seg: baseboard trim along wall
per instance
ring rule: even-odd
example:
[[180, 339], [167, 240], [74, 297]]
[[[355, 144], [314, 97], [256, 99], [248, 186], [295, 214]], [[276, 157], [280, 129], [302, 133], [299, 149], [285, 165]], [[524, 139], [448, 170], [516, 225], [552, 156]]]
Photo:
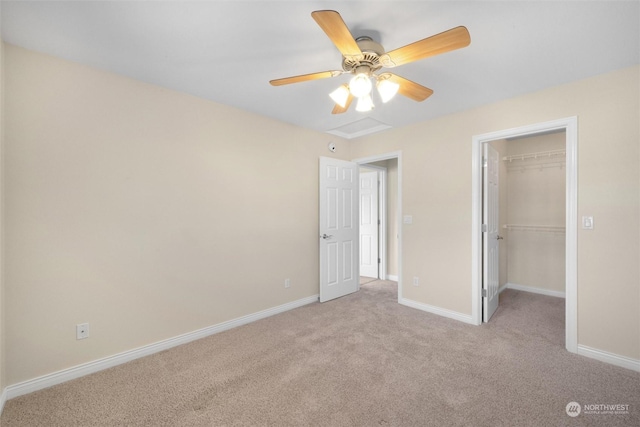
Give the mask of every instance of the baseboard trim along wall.
[[[578, 349], [577, 354], [583, 356], [598, 360], [603, 362], [624, 368], [640, 372], [640, 360], [622, 356], [582, 345], [578, 345]], [[433, 306], [402, 298], [399, 302], [400, 304], [427, 312], [456, 320], [466, 323], [475, 325], [472, 316]], [[540, 289], [523, 286], [519, 288], [512, 288], [528, 292], [541, 293], [527, 290], [529, 289]], [[507, 284], [500, 289], [500, 293], [505, 289], [510, 288], [509, 284]], [[554, 294], [549, 294], [545, 293], [545, 295], [558, 296]]]
[[398, 282], [398, 276], [396, 275], [387, 275], [387, 280], [394, 281]]
[[577, 354], [594, 359], [617, 366], [640, 372], [640, 360], [633, 359], [628, 357], [618, 355], [586, 346], [582, 345], [578, 345], [578, 349]]
[[[318, 294], [224, 322], [128, 351], [39, 377], [6, 387], [0, 395], [0, 415], [7, 400], [84, 376], [174, 347], [199, 339], [281, 313], [313, 303], [318, 301]], [[579, 344], [577, 354], [607, 363], [635, 371], [640, 372], [640, 360], [618, 355]], [[403, 298], [398, 302], [406, 306], [466, 323], [475, 325], [472, 316]]]
[[6, 400], [7, 400], [7, 388], [4, 388], [2, 391], [1, 395], [0, 393], [0, 415], [2, 414]]
[[138, 348], [69, 368], [9, 386], [3, 392], [0, 402], [2, 406], [6, 400], [59, 384], [146, 356], [203, 338], [262, 319], [313, 303], [318, 301], [318, 294], [305, 298], [214, 325]]
[[512, 289], [527, 292], [539, 294], [561, 298], [565, 298], [565, 292], [545, 289], [528, 286], [511, 283], [507, 283], [499, 289], [500, 293], [506, 289]]
[[472, 316], [449, 310], [437, 307], [407, 299], [403, 298], [399, 300], [400, 304], [430, 313], [449, 318], [460, 321], [466, 323], [475, 325]]

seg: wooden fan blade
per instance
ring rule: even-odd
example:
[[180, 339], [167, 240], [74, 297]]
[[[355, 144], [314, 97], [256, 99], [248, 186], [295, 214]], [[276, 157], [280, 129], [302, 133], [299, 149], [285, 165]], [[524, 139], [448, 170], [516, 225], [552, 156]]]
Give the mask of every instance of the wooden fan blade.
[[344, 107], [342, 107], [336, 103], [332, 111], [332, 114], [340, 114], [346, 112], [349, 108], [354, 98], [352, 94], [350, 92]]
[[356, 42], [342, 18], [338, 12], [331, 10], [312, 11], [312, 17], [322, 29], [342, 54], [344, 57], [362, 56], [362, 52]]
[[328, 78], [333, 77], [339, 75], [343, 73], [342, 71], [325, 71], [323, 72], [313, 73], [272, 80], [271, 79], [270, 84], [274, 86], [278, 86], [306, 81], [313, 80]]
[[400, 85], [398, 92], [402, 95], [419, 102], [423, 101], [433, 94], [433, 90], [412, 81], [391, 73], [389, 73], [389, 80]]
[[468, 31], [463, 25], [413, 43], [386, 53], [382, 59], [385, 67], [390, 67], [397, 66], [465, 47], [470, 44], [470, 36]]

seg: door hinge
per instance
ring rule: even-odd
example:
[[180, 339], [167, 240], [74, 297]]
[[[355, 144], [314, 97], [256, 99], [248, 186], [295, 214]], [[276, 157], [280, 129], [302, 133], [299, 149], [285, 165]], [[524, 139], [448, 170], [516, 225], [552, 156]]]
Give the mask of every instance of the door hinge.
[[379, 257], [378, 259], [378, 263], [380, 264], [381, 263], [381, 259]]
[[487, 232], [488, 230], [487, 224], [482, 224], [482, 226], [481, 231], [483, 232]]
[[483, 167], [487, 167], [488, 165], [488, 163], [487, 158], [483, 157], [482, 162]]
[[487, 289], [482, 289], [482, 297], [485, 298], [487, 297]]
[[381, 221], [382, 220], [378, 219], [378, 225], [381, 225]]

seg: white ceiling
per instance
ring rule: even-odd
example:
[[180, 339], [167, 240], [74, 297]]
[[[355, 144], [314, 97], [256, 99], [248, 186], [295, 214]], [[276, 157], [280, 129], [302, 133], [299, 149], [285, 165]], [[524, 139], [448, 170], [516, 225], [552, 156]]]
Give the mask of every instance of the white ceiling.
[[[6, 42], [120, 74], [311, 129], [352, 137], [405, 125], [640, 63], [640, 5], [639, 1], [361, 1], [133, 1], [3, 1], [0, 6], [2, 37]], [[341, 54], [309, 15], [313, 10], [337, 9], [355, 37], [369, 35], [391, 50], [459, 25], [466, 26], [472, 36], [469, 47], [395, 68], [393, 72], [433, 89], [435, 94], [420, 104], [400, 96], [383, 105], [379, 102], [371, 113], [357, 113], [354, 107], [343, 115], [331, 115], [333, 104], [327, 93], [348, 80], [348, 75], [278, 87], [268, 85], [271, 79], [341, 68]]]

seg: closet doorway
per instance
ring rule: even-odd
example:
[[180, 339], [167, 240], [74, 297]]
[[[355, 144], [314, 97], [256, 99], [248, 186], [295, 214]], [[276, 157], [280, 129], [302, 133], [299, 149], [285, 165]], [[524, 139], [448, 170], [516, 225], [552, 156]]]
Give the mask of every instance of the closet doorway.
[[482, 324], [484, 244], [486, 232], [483, 227], [484, 196], [483, 192], [484, 148], [488, 144], [499, 152], [500, 185], [499, 192], [501, 197], [498, 234], [500, 238], [499, 275], [501, 289], [512, 288], [565, 298], [565, 310], [566, 348], [573, 353], [577, 352], [577, 118], [573, 117], [555, 121], [481, 135], [473, 137], [472, 190], [472, 265], [472, 316], [475, 324]]
[[565, 277], [566, 161], [566, 131], [560, 130], [552, 132], [488, 142], [499, 152], [501, 179], [499, 189], [499, 214], [500, 244], [499, 281], [500, 291], [508, 288], [557, 297], [565, 298]]
[[[507, 288], [561, 298], [565, 298], [565, 205], [566, 133], [563, 129], [552, 132], [498, 140], [485, 143], [485, 163], [483, 177], [483, 224], [488, 224], [488, 229], [482, 233], [483, 243], [483, 284], [490, 283], [488, 297], [483, 297], [483, 322], [487, 322], [499, 304], [499, 294]], [[487, 177], [496, 182], [495, 195], [488, 191]], [[492, 211], [495, 206], [495, 218], [487, 218], [487, 213]], [[495, 154], [495, 162], [491, 161], [486, 152]], [[495, 167], [495, 176], [486, 172]], [[497, 218], [494, 231], [491, 223]]]

